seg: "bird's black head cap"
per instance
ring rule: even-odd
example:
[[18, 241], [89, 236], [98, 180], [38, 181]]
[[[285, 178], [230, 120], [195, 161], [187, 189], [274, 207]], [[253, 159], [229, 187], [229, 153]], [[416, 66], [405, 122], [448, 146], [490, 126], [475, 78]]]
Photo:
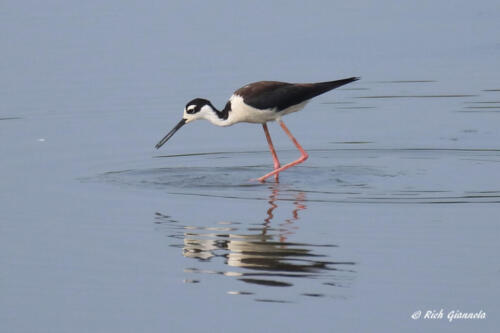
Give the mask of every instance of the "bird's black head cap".
[[196, 98], [187, 103], [185, 109], [187, 114], [194, 114], [200, 111], [203, 106], [208, 105], [213, 107], [210, 102], [210, 101], [207, 100], [202, 98]]

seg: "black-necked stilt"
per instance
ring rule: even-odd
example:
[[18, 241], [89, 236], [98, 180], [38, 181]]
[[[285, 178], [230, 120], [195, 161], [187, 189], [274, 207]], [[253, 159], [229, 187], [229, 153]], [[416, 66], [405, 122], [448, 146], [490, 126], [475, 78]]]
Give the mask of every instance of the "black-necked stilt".
[[[289, 83], [273, 81], [261, 81], [249, 84], [235, 91], [225, 106], [223, 110], [219, 111], [208, 100], [200, 98], [193, 99], [186, 105], [182, 120], [156, 145], [157, 149], [170, 139], [176, 131], [189, 122], [200, 119], [205, 119], [218, 126], [229, 126], [241, 122], [258, 123], [262, 124], [274, 162], [274, 170], [259, 178], [259, 182], [264, 182], [268, 177], [275, 176], [276, 182], [280, 172], [304, 161], [308, 158], [308, 154], [300, 145], [280, 118], [287, 114], [301, 110], [310, 99], [331, 90], [359, 79], [358, 76], [344, 79], [333, 81], [314, 83]], [[301, 153], [302, 157], [281, 167], [266, 124], [270, 121], [277, 121]]]

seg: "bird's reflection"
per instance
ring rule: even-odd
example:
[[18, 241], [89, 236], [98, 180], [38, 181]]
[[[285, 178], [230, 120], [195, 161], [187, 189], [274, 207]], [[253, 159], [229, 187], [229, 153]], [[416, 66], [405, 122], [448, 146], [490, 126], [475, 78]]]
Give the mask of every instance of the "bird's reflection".
[[[224, 263], [233, 268], [229, 271], [221, 271], [191, 268], [184, 270], [189, 273], [210, 273], [236, 277], [241, 281], [254, 285], [284, 287], [294, 286], [304, 279], [320, 279], [322, 287], [329, 286], [347, 286], [353, 274], [352, 268], [353, 262], [328, 260], [336, 245], [330, 244], [313, 244], [306, 242], [298, 242], [288, 240], [300, 238], [299, 229], [300, 213], [308, 209], [306, 204], [307, 200], [305, 192], [295, 191], [287, 191], [280, 199], [280, 189], [277, 185], [271, 187], [268, 199], [268, 207], [262, 222], [250, 226], [240, 222], [220, 221], [215, 225], [204, 227], [184, 225], [179, 221], [161, 213], [156, 213], [155, 223], [165, 225], [173, 232], [170, 236], [174, 238], [182, 239], [183, 243], [173, 245], [182, 248], [184, 256], [205, 262], [217, 258], [224, 258]], [[288, 217], [278, 221], [275, 216], [280, 207], [292, 207]], [[302, 293], [307, 296], [324, 296], [324, 293]], [[187, 280], [192, 281], [199, 282], [199, 280]]]

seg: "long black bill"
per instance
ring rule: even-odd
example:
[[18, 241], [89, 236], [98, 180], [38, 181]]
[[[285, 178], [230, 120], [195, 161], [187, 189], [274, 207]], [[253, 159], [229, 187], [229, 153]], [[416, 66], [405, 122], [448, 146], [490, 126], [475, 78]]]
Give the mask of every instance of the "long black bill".
[[168, 141], [186, 122], [186, 119], [183, 118], [167, 135], [156, 144], [155, 148], [158, 149]]

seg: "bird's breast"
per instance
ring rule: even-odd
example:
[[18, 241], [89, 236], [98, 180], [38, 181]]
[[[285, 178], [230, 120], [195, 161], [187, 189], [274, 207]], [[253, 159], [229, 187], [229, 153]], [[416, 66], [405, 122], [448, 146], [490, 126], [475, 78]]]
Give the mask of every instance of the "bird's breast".
[[279, 118], [283, 113], [282, 111], [278, 113], [277, 108], [261, 109], [256, 108], [249, 105], [245, 103], [243, 97], [238, 95], [234, 95], [230, 97], [231, 107], [231, 111], [229, 114], [228, 122], [232, 124], [240, 122], [259, 123], [265, 123], [269, 121], [273, 121]]

